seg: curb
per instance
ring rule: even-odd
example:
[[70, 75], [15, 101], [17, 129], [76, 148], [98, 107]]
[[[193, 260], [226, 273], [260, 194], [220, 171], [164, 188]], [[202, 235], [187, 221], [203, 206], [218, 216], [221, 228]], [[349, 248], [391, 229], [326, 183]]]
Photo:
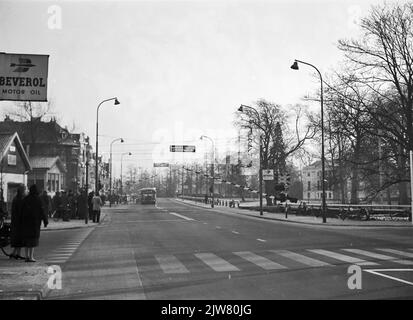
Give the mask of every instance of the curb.
[[[325, 223], [327, 224], [321, 223], [308, 222], [289, 220], [272, 217], [257, 216], [239, 212], [229, 212], [219, 211], [219, 208], [209, 208], [200, 206], [195, 203], [190, 203], [175, 199], [171, 199], [180, 203], [181, 203], [198, 207], [206, 209], [217, 209], [216, 211], [226, 214], [226, 213], [237, 214], [244, 216], [266, 220], [270, 220], [288, 223], [292, 223], [306, 225], [314, 226], [329, 227], [341, 227], [350, 228], [348, 227], [357, 228], [412, 228], [413, 226], [412, 224], [406, 225], [361, 225], [347, 224]], [[264, 211], [263, 213], [272, 214]], [[240, 209], [243, 210], [249, 210], [247, 209]]]
[[48, 228], [41, 229], [41, 232], [46, 231], [54, 231], [69, 230], [76, 229], [89, 228], [96, 227], [96, 226], [101, 224], [105, 219], [106, 217], [106, 213], [101, 219], [99, 223], [100, 224], [92, 224], [94, 223], [89, 221], [87, 226], [82, 226], [64, 227], [59, 228], [47, 229]]

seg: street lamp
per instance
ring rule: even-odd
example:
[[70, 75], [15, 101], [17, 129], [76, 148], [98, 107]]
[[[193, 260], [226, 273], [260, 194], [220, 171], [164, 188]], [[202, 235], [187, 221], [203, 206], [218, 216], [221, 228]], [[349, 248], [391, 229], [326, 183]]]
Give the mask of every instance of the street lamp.
[[127, 153], [122, 153], [121, 156], [121, 170], [120, 174], [121, 186], [121, 197], [123, 194], [123, 189], [122, 174], [123, 157], [125, 155], [132, 155], [132, 153], [130, 152], [125, 152]]
[[103, 102], [100, 102], [97, 108], [96, 123], [96, 144], [95, 169], [95, 192], [98, 193], [99, 185], [98, 165], [98, 121], [99, 109], [102, 104], [109, 101], [114, 100], [114, 105], [119, 105], [120, 103], [117, 98], [118, 97], [113, 97], [115, 98], [111, 98], [101, 101]]
[[212, 157], [213, 157], [212, 162], [212, 184], [211, 188], [212, 194], [212, 202], [211, 207], [214, 208], [214, 186], [215, 176], [214, 172], [215, 172], [214, 168], [215, 156], [215, 144], [212, 138], [208, 137], [209, 136], [202, 135], [200, 138], [200, 140], [204, 140], [202, 139], [205, 138], [211, 141], [213, 150]]
[[122, 143], [124, 142], [123, 138], [117, 138], [112, 141], [110, 145], [110, 179], [109, 183], [110, 185], [109, 189], [110, 193], [110, 197], [109, 202], [111, 208], [112, 200], [113, 191], [112, 188], [112, 144], [115, 142], [120, 141]]
[[[259, 189], [260, 209], [260, 214], [262, 217], [263, 213], [263, 201], [262, 194], [263, 190], [262, 177], [262, 134], [260, 134], [259, 137]], [[245, 108], [250, 109], [255, 112], [259, 121], [260, 117], [259, 113], [255, 108], [241, 104], [241, 105], [238, 109], [238, 111], [243, 112]]]
[[298, 63], [301, 63], [310, 66], [315, 69], [318, 73], [320, 78], [321, 86], [320, 98], [321, 102], [321, 141], [322, 148], [321, 152], [322, 174], [322, 211], [323, 223], [326, 223], [326, 205], [325, 182], [325, 167], [324, 144], [324, 127], [323, 104], [323, 81], [322, 76], [319, 70], [313, 65], [309, 63], [302, 61], [296, 59], [291, 67], [291, 69], [295, 70], [299, 70]]

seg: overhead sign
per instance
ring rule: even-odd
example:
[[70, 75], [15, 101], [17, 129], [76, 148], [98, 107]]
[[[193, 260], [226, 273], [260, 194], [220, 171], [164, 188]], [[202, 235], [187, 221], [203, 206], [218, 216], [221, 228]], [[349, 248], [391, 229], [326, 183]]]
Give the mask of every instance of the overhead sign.
[[169, 167], [169, 163], [154, 163], [153, 166], [156, 167]]
[[262, 174], [263, 180], [274, 180], [274, 173], [272, 169], [262, 169]]
[[187, 145], [171, 145], [170, 148], [170, 152], [195, 152], [195, 146]]
[[14, 54], [0, 53], [0, 100], [23, 101], [47, 101], [48, 60], [50, 56], [46, 55], [18, 54]]

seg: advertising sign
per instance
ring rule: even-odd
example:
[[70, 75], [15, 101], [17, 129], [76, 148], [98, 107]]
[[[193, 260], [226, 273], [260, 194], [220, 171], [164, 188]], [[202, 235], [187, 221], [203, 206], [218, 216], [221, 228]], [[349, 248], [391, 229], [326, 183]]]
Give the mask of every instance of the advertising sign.
[[47, 101], [48, 60], [50, 56], [46, 55], [18, 54], [14, 54], [0, 53], [0, 100], [21, 101]]

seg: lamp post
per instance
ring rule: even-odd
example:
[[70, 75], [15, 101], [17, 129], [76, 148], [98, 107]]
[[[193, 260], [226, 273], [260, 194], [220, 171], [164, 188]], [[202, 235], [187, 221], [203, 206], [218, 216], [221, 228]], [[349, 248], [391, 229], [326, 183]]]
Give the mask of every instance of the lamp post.
[[[259, 137], [259, 191], [260, 211], [260, 215], [263, 215], [263, 201], [262, 194], [263, 190], [262, 177], [262, 134], [260, 134]], [[243, 112], [245, 108], [251, 109], [257, 116], [258, 120], [260, 119], [259, 113], [255, 108], [241, 104], [241, 105], [238, 109], [238, 111]]]
[[322, 148], [321, 152], [322, 174], [322, 211], [323, 223], [326, 223], [326, 205], [325, 182], [325, 167], [324, 144], [324, 127], [323, 104], [323, 81], [321, 73], [315, 66], [309, 63], [295, 59], [294, 63], [291, 67], [291, 69], [295, 70], [299, 70], [298, 63], [301, 63], [309, 66], [315, 69], [319, 75], [320, 79], [321, 87], [320, 97], [321, 103], [321, 144]]
[[212, 184], [211, 188], [212, 194], [212, 202], [211, 207], [214, 208], [214, 190], [215, 172], [214, 168], [215, 156], [215, 144], [213, 139], [207, 136], [203, 135], [200, 138], [200, 140], [204, 140], [202, 139], [205, 138], [211, 141], [213, 150], [212, 157], [213, 157], [212, 160]]
[[98, 121], [99, 109], [102, 104], [109, 101], [114, 100], [114, 105], [119, 105], [120, 103], [117, 98], [118, 97], [113, 97], [115, 98], [111, 98], [101, 101], [103, 102], [100, 102], [97, 108], [96, 121], [96, 146], [95, 165], [95, 191], [97, 194], [99, 188], [98, 161]]
[[121, 138], [116, 138], [118, 139], [113, 140], [110, 145], [110, 175], [109, 182], [110, 186], [109, 187], [110, 197], [109, 202], [111, 208], [112, 200], [113, 191], [112, 188], [112, 144], [117, 141], [120, 141], [122, 143], [125, 141]]
[[127, 153], [122, 153], [121, 156], [121, 169], [120, 176], [121, 188], [120, 186], [121, 190], [121, 197], [123, 194], [123, 186], [122, 173], [123, 157], [125, 155], [132, 155], [132, 153], [130, 152], [125, 152]]

